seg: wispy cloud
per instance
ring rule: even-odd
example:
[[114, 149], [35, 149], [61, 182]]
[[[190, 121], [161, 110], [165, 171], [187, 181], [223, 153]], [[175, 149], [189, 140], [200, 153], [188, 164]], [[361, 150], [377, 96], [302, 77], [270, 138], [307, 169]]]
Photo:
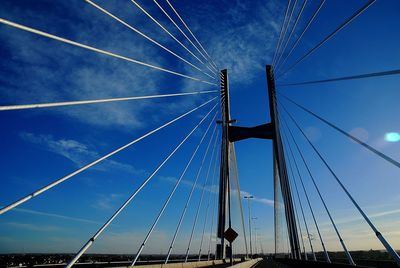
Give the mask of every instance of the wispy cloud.
[[56, 218], [64, 220], [76, 221], [77, 222], [93, 224], [101, 224], [103, 223], [87, 219], [75, 217], [68, 216], [57, 214], [45, 212], [34, 210], [29, 209], [15, 208], [14, 211], [22, 213], [49, 217]]
[[[391, 215], [400, 214], [400, 209], [391, 209], [393, 210], [389, 210], [373, 213], [368, 214], [368, 217], [371, 218], [380, 218]], [[335, 221], [336, 224], [347, 224], [353, 222], [359, 222], [364, 221], [364, 218], [361, 216], [354, 216], [352, 217], [340, 218], [336, 220]], [[325, 222], [320, 225], [329, 225], [332, 223], [328, 222]]]
[[[216, 8], [214, 3], [203, 2], [200, 7], [197, 6], [193, 7], [187, 6], [188, 13], [195, 12], [200, 15], [190, 19], [191, 25], [204, 42], [210, 53], [215, 59], [220, 68], [229, 68], [231, 82], [237, 84], [246, 84], [251, 83], [271, 58], [276, 44], [274, 40], [279, 32], [278, 18], [281, 20], [283, 5], [274, 1], [254, 1], [244, 4], [242, 1], [236, 0], [234, 1], [220, 1], [219, 4], [222, 8], [224, 12]], [[210, 18], [208, 20], [209, 27], [204, 27], [204, 17]]]
[[121, 203], [121, 199], [125, 196], [122, 194], [116, 193], [112, 193], [110, 194], [104, 195], [102, 194], [98, 196], [97, 200], [93, 206], [94, 207], [97, 209], [104, 210], [109, 210], [115, 208], [116, 205]]
[[[177, 78], [175, 83], [165, 83], [171, 76], [139, 66], [92, 53], [12, 29], [0, 34], [6, 50], [14, 59], [7, 62], [7, 79], [1, 79], [4, 83], [0, 86], [2, 98], [9, 103], [30, 103], [104, 98], [161, 93], [209, 89], [210, 86]], [[229, 68], [233, 82], [248, 83], [254, 78], [256, 70], [261, 70], [271, 55], [273, 42], [269, 42], [278, 33], [278, 25], [275, 20], [280, 13], [276, 11], [283, 7], [272, 2], [254, 1], [251, 9], [239, 1], [223, 1], [223, 5], [230, 7], [224, 11], [223, 21], [220, 15], [211, 3], [202, 3], [201, 9], [196, 11], [197, 15], [187, 20], [191, 27], [221, 67]], [[7, 18], [58, 35], [157, 65], [165, 67], [198, 77], [206, 78], [189, 66], [182, 63], [124, 26], [82, 1], [82, 3], [59, 4], [57, 7], [50, 4], [47, 8], [56, 10], [41, 17], [38, 11], [6, 5]], [[161, 116], [155, 113], [150, 117], [148, 111], [152, 109], [153, 101], [139, 101], [132, 103], [114, 103], [68, 107], [59, 107], [45, 112], [60, 114], [81, 122], [102, 127], [118, 127], [131, 130], [141, 128], [159, 121]], [[196, 60], [176, 46], [176, 43], [138, 11], [130, 1], [111, 4], [105, 2], [100, 4], [115, 14], [192, 61]], [[205, 96], [180, 98], [164, 104], [163, 109], [164, 113], [169, 114], [193, 105]], [[161, 21], [170, 30], [174, 32], [174, 27], [165, 18]], [[144, 3], [145, 7], [155, 13], [159, 12], [154, 5]], [[177, 32], [178, 39], [185, 40]], [[63, 9], [62, 17], [58, 12]], [[22, 78], [21, 74], [30, 75]]]
[[[37, 145], [42, 149], [62, 156], [68, 159], [72, 162], [77, 166], [80, 167], [98, 158], [99, 154], [95, 150], [91, 148], [92, 146], [87, 145], [72, 139], [57, 139], [50, 135], [42, 135], [44, 134], [37, 135], [32, 133], [22, 132], [19, 136], [25, 141]], [[132, 174], [138, 175], [142, 175], [146, 173], [144, 170], [138, 169], [131, 165], [113, 160], [106, 159], [103, 163], [102, 167], [92, 167], [101, 170], [107, 170], [111, 168], [126, 172]]]
[[51, 135], [36, 135], [32, 133], [23, 132], [19, 135], [24, 141], [32, 143], [38, 145], [42, 148], [53, 153], [60, 155], [68, 159], [74, 163], [79, 166], [91, 159], [94, 159], [98, 154], [92, 151], [85, 145], [77, 141], [69, 139], [56, 139]]
[[250, 193], [246, 191], [241, 191], [241, 195], [242, 197], [247, 196], [253, 196], [253, 197], [252, 201], [256, 202], [269, 206], [274, 206], [274, 200], [273, 200], [266, 198], [258, 197], [253, 194]]
[[38, 225], [26, 223], [12, 222], [6, 222], [3, 224], [10, 226], [14, 228], [22, 229], [39, 232], [60, 231], [61, 229], [60, 227], [51, 225]]
[[[5, 102], [18, 103], [33, 103], [118, 97], [183, 91], [182, 85], [166, 86], [166, 82], [172, 75], [94, 53], [80, 48], [76, 48], [7, 27], [7, 31], [0, 33], [6, 53], [11, 55], [12, 59], [3, 59], [7, 64], [7, 78], [2, 78], [0, 94]], [[57, 35], [142, 61], [192, 75], [193, 70], [181, 68], [182, 63], [150, 42], [83, 1], [54, 5], [50, 3], [46, 8], [53, 12], [46, 12], [46, 16], [40, 16], [41, 10], [4, 3], [8, 19]], [[102, 127], [111, 127], [118, 126], [121, 130], [126, 129], [130, 130], [144, 127], [159, 120], [159, 116], [150, 117], [144, 112], [152, 109], [154, 101], [137, 101], [135, 102], [114, 103], [68, 107], [62, 107], [44, 111], [48, 113], [60, 114], [81, 122]], [[169, 47], [175, 41], [156, 31], [157, 27], [144, 18], [130, 1], [111, 4], [104, 2], [100, 4], [126, 21]], [[174, 101], [176, 105], [182, 104], [183, 108], [204, 96], [179, 98]], [[171, 105], [166, 103], [165, 113], [177, 112], [167, 108]], [[191, 90], [201, 89], [198, 82]], [[198, 77], [203, 75], [195, 73]]]
[[[240, 193], [241, 197], [248, 196], [252, 195], [254, 197], [252, 201], [265, 205], [274, 207], [274, 200], [262, 197], [258, 197], [246, 191], [241, 190]], [[206, 192], [210, 192], [215, 194], [218, 193], [218, 185], [209, 185], [204, 188]], [[177, 179], [174, 177], [168, 176], [170, 177], [159, 177], [159, 179], [173, 183], [177, 183]], [[193, 187], [193, 181], [189, 180], [183, 180], [182, 179], [181, 184], [187, 187]], [[200, 190], [204, 189], [202, 184], [201, 184], [196, 184], [196, 185], [195, 189]], [[232, 193], [235, 194], [237, 193]]]
[[[203, 187], [204, 189], [204, 191], [212, 193], [217, 193], [218, 191], [218, 185], [208, 185], [204, 187], [203, 186], [204, 182], [205, 181], [199, 181], [199, 179], [195, 186], [195, 189], [198, 190], [203, 190]], [[158, 176], [159, 179], [165, 181], [176, 184], [175, 183], [179, 180], [178, 179], [172, 176]], [[186, 179], [187, 180], [183, 179], [181, 180], [180, 185], [182, 185], [189, 188], [192, 188], [194, 183], [195, 178], [192, 179], [194, 180]]]

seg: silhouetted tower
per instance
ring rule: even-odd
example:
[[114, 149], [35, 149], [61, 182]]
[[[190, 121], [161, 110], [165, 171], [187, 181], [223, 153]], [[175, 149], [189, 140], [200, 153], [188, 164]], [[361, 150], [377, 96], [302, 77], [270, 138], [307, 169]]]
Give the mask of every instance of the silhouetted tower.
[[[279, 129], [280, 127], [277, 113], [274, 75], [272, 66], [268, 65], [266, 67], [270, 114], [270, 123], [260, 125], [253, 127], [247, 127], [231, 126], [232, 121], [230, 117], [229, 98], [229, 83], [227, 70], [222, 70], [220, 75], [221, 81], [221, 92], [222, 120], [218, 122], [222, 124], [221, 160], [219, 190], [218, 225], [217, 237], [221, 239], [220, 243], [217, 247], [217, 258], [225, 258], [225, 244], [224, 231], [227, 229], [226, 222], [227, 218], [229, 226], [231, 228], [230, 215], [230, 193], [229, 184], [230, 180], [229, 175], [229, 153], [229, 143], [250, 138], [270, 139], [273, 143], [274, 171], [278, 176], [285, 210], [285, 214], [291, 251], [291, 255], [296, 259], [301, 259], [300, 246], [295, 217], [293, 201], [288, 177], [283, 147]], [[229, 245], [230, 252], [233, 245]]]

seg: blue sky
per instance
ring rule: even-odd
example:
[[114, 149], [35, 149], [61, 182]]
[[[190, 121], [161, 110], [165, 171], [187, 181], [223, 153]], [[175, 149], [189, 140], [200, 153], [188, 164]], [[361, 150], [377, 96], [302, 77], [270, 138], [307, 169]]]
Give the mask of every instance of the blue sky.
[[[178, 97], [165, 99], [1, 112], [0, 117], [3, 127], [0, 138], [2, 142], [0, 204], [5, 205], [101, 156], [209, 99], [209, 95]], [[149, 137], [1, 217], [0, 224], [0, 252], [76, 252], [212, 106], [206, 106], [201, 110]], [[191, 81], [77, 48], [2, 25], [0, 31], [1, 74], [0, 79], [0, 103], [4, 105], [159, 94], [213, 89], [210, 85]], [[241, 125], [250, 126], [265, 123], [269, 118], [264, 65], [271, 62], [284, 12], [286, 1], [172, 1], [177, 9], [220, 68], [229, 69], [231, 96], [231, 114]], [[204, 79], [209, 78], [141, 37], [83, 1], [29, 1], [2, 1], [1, 17], [22, 24], [79, 42]], [[398, 121], [399, 77], [388, 77], [324, 84], [279, 88], [283, 93], [399, 161], [399, 144], [385, 141], [385, 133], [400, 132]], [[394, 69], [398, 68], [400, 38], [398, 33], [400, 3], [394, 0], [377, 2], [356, 20], [286, 76], [282, 81], [293, 82]], [[400, 247], [400, 233], [396, 228], [400, 222], [398, 170], [394, 167], [310, 117], [283, 100], [362, 206], [396, 249]], [[95, 243], [88, 252], [135, 253], [157, 213], [206, 127], [206, 122], [148, 185]], [[247, 140], [235, 144], [242, 194], [250, 193], [256, 197], [252, 202], [253, 214], [264, 251], [273, 251], [273, 199], [271, 149], [271, 141]], [[329, 206], [350, 249], [381, 248], [368, 227], [292, 125]], [[144, 252], [165, 253], [205, 148], [204, 144], [148, 243]], [[290, 59], [289, 63], [301, 56], [366, 1], [328, 1]], [[128, 0], [104, 1], [97, 0], [98, 4], [192, 62], [194, 58], [162, 31]], [[328, 250], [339, 250], [340, 246], [308, 177], [306, 181]], [[152, 1], [137, 1], [185, 44], [190, 46]], [[195, 206], [190, 207], [174, 252], [184, 252], [195, 212]], [[192, 251], [197, 253], [206, 208], [203, 204]], [[317, 1], [309, 1], [298, 27], [302, 28], [317, 5]], [[192, 204], [197, 203], [202, 191], [199, 187], [194, 193]], [[165, 1], [158, 1], [166, 8]]]

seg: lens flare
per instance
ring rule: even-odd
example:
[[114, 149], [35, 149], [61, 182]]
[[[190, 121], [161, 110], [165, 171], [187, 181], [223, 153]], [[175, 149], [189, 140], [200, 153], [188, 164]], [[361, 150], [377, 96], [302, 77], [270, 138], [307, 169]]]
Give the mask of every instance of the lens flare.
[[389, 142], [399, 142], [400, 140], [400, 133], [396, 132], [390, 132], [385, 134], [385, 140]]

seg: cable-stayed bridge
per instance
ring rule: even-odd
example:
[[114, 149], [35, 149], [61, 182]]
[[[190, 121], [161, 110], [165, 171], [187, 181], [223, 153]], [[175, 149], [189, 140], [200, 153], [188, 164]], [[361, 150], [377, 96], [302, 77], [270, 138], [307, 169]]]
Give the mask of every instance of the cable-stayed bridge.
[[[136, 0], [131, 0], [133, 6], [145, 15], [150, 23], [162, 30], [188, 57], [168, 47], [155, 37], [148, 35], [94, 1], [84, 0], [91, 7], [130, 30], [195, 71], [197, 75], [188, 74], [137, 59], [89, 44], [83, 43], [14, 21], [0, 17], [2, 26], [31, 34], [106, 57], [113, 58], [182, 79], [208, 86], [208, 90], [203, 90], [98, 99], [4, 105], [0, 105], [0, 112], [11, 113], [16, 110], [42, 109], [55, 107], [127, 102], [145, 100], [203, 97], [203, 102], [142, 134], [70, 172], [45, 185], [41, 185], [32, 193], [17, 192], [21, 197], [0, 208], [0, 217], [41, 196], [88, 170], [159, 132], [168, 131], [168, 127], [184, 120], [189, 127], [176, 134], [177, 138], [176, 144], [169, 150], [160, 152], [163, 158], [137, 187], [130, 190], [130, 195], [92, 234], [67, 262], [60, 264], [66, 267], [91, 265], [81, 261], [89, 250], [117, 218], [170, 162], [190, 140], [196, 140], [196, 144], [178, 171], [179, 175], [171, 189], [165, 189], [168, 193], [152, 222], [148, 227], [141, 244], [130, 260], [119, 263], [105, 262], [96, 265], [113, 266], [164, 265], [188, 267], [227, 266], [242, 261], [241, 266], [256, 267], [335, 266], [338, 261], [343, 267], [360, 265], [346, 246], [346, 238], [342, 234], [333, 213], [320, 188], [319, 183], [299, 142], [300, 138], [308, 144], [308, 149], [313, 152], [368, 226], [379, 242], [392, 259], [388, 267], [400, 266], [399, 255], [347, 187], [341, 177], [306, 133], [304, 128], [288, 107], [289, 106], [319, 121], [391, 165], [400, 168], [400, 162], [343, 129], [339, 124], [330, 121], [285, 95], [282, 89], [288, 87], [399, 75], [400, 69], [372, 72], [293, 83], [285, 83], [283, 78], [304, 61], [370, 9], [377, 0], [368, 0], [299, 58], [293, 58], [292, 54], [324, 8], [326, 0], [321, 0], [308, 17], [304, 13], [311, 1], [288, 0], [283, 18], [272, 62], [266, 65], [265, 78], [267, 85], [269, 107], [262, 112], [271, 116], [264, 124], [252, 127], [240, 126], [230, 114], [229, 71], [218, 66], [179, 12], [170, 1], [153, 0], [158, 9], [175, 28], [178, 34], [167, 29], [165, 25]], [[273, 162], [273, 166], [275, 242], [275, 251], [270, 254], [268, 260], [257, 259], [261, 249], [257, 250], [257, 234], [252, 242], [252, 235], [250, 205], [251, 195], [243, 196], [240, 188], [238, 166], [234, 144], [251, 138], [267, 140], [272, 146]], [[176, 208], [179, 212], [174, 227], [170, 230], [173, 235], [165, 254], [159, 260], [146, 260], [143, 253], [149, 240], [153, 234], [168, 207], [185, 180], [188, 171], [194, 164], [199, 159], [194, 179], [181, 207]], [[345, 260], [337, 260], [331, 256], [315, 212], [315, 205], [310, 198], [310, 192], [304, 180], [310, 180], [340, 244]], [[194, 214], [184, 253], [173, 252], [189, 209], [193, 209]], [[249, 229], [247, 233], [242, 203], [246, 198], [249, 205]], [[193, 249], [193, 242], [197, 234], [200, 238], [199, 248]], [[298, 26], [301, 19], [308, 21], [303, 27]], [[198, 200], [192, 197], [198, 189], [200, 193]], [[316, 231], [318, 237], [313, 237], [311, 229]], [[322, 252], [316, 252], [316, 247], [322, 247]], [[205, 215], [200, 215], [203, 207]]]

